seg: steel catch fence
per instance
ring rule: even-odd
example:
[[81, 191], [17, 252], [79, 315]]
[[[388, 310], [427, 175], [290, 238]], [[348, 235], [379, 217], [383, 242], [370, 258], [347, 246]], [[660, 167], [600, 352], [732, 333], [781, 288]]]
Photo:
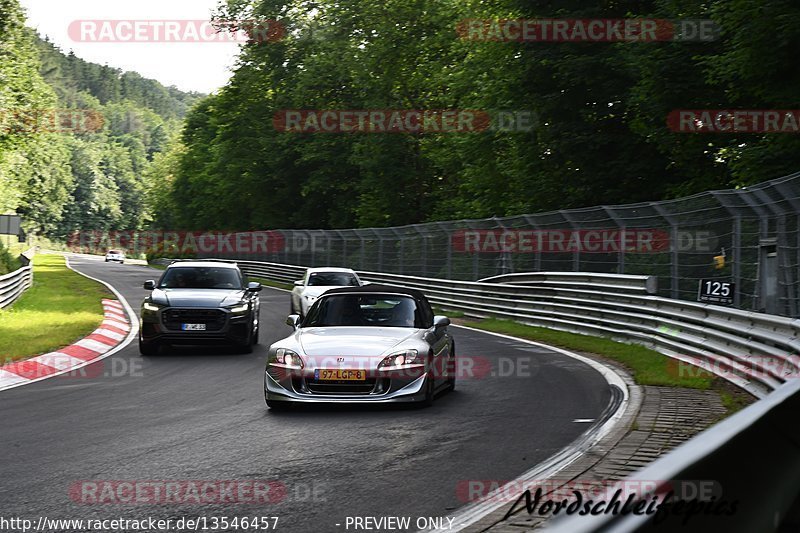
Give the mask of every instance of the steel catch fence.
[[474, 281], [506, 273], [551, 271], [591, 272], [656, 276], [660, 295], [675, 299], [696, 300], [700, 279], [723, 280], [735, 283], [733, 307], [793, 317], [800, 316], [800, 172], [782, 178], [739, 189], [706, 192], [675, 200], [555, 211], [529, 215], [428, 223], [397, 227], [329, 230], [280, 230], [271, 233], [283, 236], [283, 244], [265, 253], [213, 253], [208, 256], [310, 266], [335, 266], [413, 276]]

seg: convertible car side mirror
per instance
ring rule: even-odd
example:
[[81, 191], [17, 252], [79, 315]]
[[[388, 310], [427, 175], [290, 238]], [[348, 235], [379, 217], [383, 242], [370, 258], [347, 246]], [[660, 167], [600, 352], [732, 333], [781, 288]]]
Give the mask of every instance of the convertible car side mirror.
[[296, 314], [292, 314], [288, 316], [286, 320], [286, 324], [294, 328], [296, 330], [298, 326], [300, 321], [300, 315]]
[[433, 320], [434, 328], [439, 328], [448, 326], [452, 323], [451, 322], [449, 318], [445, 316], [434, 316], [434, 322]]
[[304, 281], [302, 280], [295, 280], [293, 284], [294, 286], [303, 287], [304, 285]]
[[153, 280], [148, 280], [144, 282], [143, 287], [146, 290], [154, 290], [155, 288], [155, 281]]

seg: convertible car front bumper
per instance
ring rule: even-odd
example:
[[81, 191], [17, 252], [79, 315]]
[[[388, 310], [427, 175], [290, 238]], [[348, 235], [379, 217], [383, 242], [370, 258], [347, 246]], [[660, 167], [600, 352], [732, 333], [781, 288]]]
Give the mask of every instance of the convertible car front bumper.
[[[378, 378], [354, 385], [349, 391], [344, 387], [344, 392], [337, 392], [334, 384], [329, 385], [321, 383], [304, 376], [295, 376], [277, 380], [268, 370], [265, 374], [265, 396], [270, 401], [305, 403], [346, 403], [350, 404], [395, 403], [411, 403], [425, 401], [427, 373], [410, 381], [402, 381]], [[361, 390], [354, 390], [359, 386]]]

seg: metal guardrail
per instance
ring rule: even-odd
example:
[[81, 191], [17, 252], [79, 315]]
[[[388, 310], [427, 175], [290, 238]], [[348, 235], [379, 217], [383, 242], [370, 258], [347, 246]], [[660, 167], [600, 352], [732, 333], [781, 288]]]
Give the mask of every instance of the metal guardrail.
[[601, 288], [626, 292], [632, 292], [652, 294], [656, 294], [658, 277], [654, 276], [619, 275], [588, 272], [529, 272], [527, 273], [518, 273], [495, 276], [479, 280], [480, 282], [522, 285], [534, 285], [541, 284], [549, 286], [576, 287], [581, 287], [589, 284], [596, 288]]
[[[425, 292], [431, 302], [442, 309], [461, 312], [470, 317], [497, 317], [548, 328], [642, 344], [679, 361], [700, 367], [739, 386], [759, 398], [764, 397], [800, 371], [800, 324], [800, 320], [699, 303], [664, 298], [649, 294], [654, 288], [650, 277], [591, 273], [539, 273], [506, 275], [479, 282], [449, 280], [373, 272], [358, 272], [365, 281], [417, 288]], [[307, 267], [255, 261], [235, 261], [247, 275], [287, 283], [301, 278]], [[693, 367], [676, 363], [675, 372], [694, 372]]]
[[[800, 454], [797, 450], [800, 442], [800, 425], [794, 423], [800, 404], [800, 380], [792, 380], [770, 395], [706, 430], [627, 478], [600, 498], [608, 502], [618, 488], [638, 496], [634, 500], [646, 500], [656, 494], [661, 502], [668, 491], [672, 489], [677, 497], [684, 492], [683, 510], [673, 507], [673, 512], [660, 514], [602, 514], [595, 516], [572, 516], [556, 519], [544, 530], [550, 533], [586, 533], [600, 531], [612, 531], [622, 533], [638, 531], [724, 531], [728, 533], [740, 533], [779, 531], [798, 531], [798, 496], [800, 492]], [[690, 502], [694, 504], [694, 514], [688, 517]], [[652, 492], [638, 489], [651, 488]]]
[[26, 264], [20, 268], [12, 272], [0, 277], [0, 309], [7, 307], [17, 300], [25, 290], [31, 286], [33, 281], [33, 268], [30, 263], [32, 255], [30, 250], [21, 256]]
[[[673, 531], [681, 529], [738, 532], [799, 530], [790, 522], [800, 516], [800, 426], [793, 423], [800, 408], [800, 379], [789, 379], [798, 373], [798, 361], [792, 354], [800, 353], [800, 320], [704, 304], [662, 298], [649, 294], [648, 281], [640, 276], [546, 273], [503, 276], [477, 283], [370, 272], [358, 272], [365, 281], [412, 287], [423, 290], [434, 305], [478, 317], [496, 316], [560, 330], [603, 336], [644, 344], [678, 360], [711, 365], [707, 369], [763, 399], [719, 423], [622, 481], [623, 491], [638, 493], [644, 501], [653, 496], [630, 487], [651, 487], [657, 482], [656, 495], [677, 486], [697, 487], [699, 482], [712, 481], [716, 490], [709, 504], [708, 495], [694, 493], [687, 497], [708, 510], [715, 500], [738, 505], [730, 515], [698, 511], [685, 523], [686, 512], [668, 514], [665, 519], [653, 514], [608, 514], [564, 517], [551, 523], [548, 532], [639, 531]], [[301, 278], [307, 267], [250, 261], [236, 261], [245, 274], [285, 282]], [[604, 499], [609, 501], [617, 487], [612, 487]]]
[[[496, 317], [519, 321], [528, 324], [577, 333], [603, 336], [622, 341], [642, 344], [680, 361], [700, 366], [761, 398], [781, 385], [789, 375], [795, 375], [800, 369], [800, 359], [792, 355], [800, 353], [800, 320], [648, 295], [634, 294], [586, 282], [582, 287], [565, 287], [558, 283], [541, 282], [535, 285], [510, 285], [433, 279], [365, 272], [359, 274], [367, 281], [409, 286], [422, 290], [435, 305], [476, 317]], [[676, 364], [675, 372], [691, 372], [690, 368]], [[629, 276], [618, 276], [619, 283]], [[632, 280], [629, 291], [639, 280]]]

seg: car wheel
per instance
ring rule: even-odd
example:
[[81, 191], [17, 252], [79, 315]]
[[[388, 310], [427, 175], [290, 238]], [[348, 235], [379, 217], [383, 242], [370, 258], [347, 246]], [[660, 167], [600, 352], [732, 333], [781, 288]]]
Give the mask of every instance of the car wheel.
[[456, 356], [454, 349], [451, 349], [451, 355], [448, 361], [448, 378], [447, 382], [448, 388], [451, 391], [455, 390], [456, 386], [456, 371], [457, 367]]
[[251, 341], [252, 345], [257, 345], [259, 342], [259, 337], [260, 327], [256, 326], [252, 335], [252, 337]]
[[139, 343], [139, 350], [141, 355], [149, 356], [153, 355], [157, 355], [160, 349], [160, 345], [157, 343], [149, 343], [143, 342], [140, 338]]
[[435, 393], [435, 387], [434, 380], [431, 375], [429, 375], [426, 382], [425, 389], [425, 397], [422, 403], [422, 407], [426, 408], [432, 406], [434, 401]]

